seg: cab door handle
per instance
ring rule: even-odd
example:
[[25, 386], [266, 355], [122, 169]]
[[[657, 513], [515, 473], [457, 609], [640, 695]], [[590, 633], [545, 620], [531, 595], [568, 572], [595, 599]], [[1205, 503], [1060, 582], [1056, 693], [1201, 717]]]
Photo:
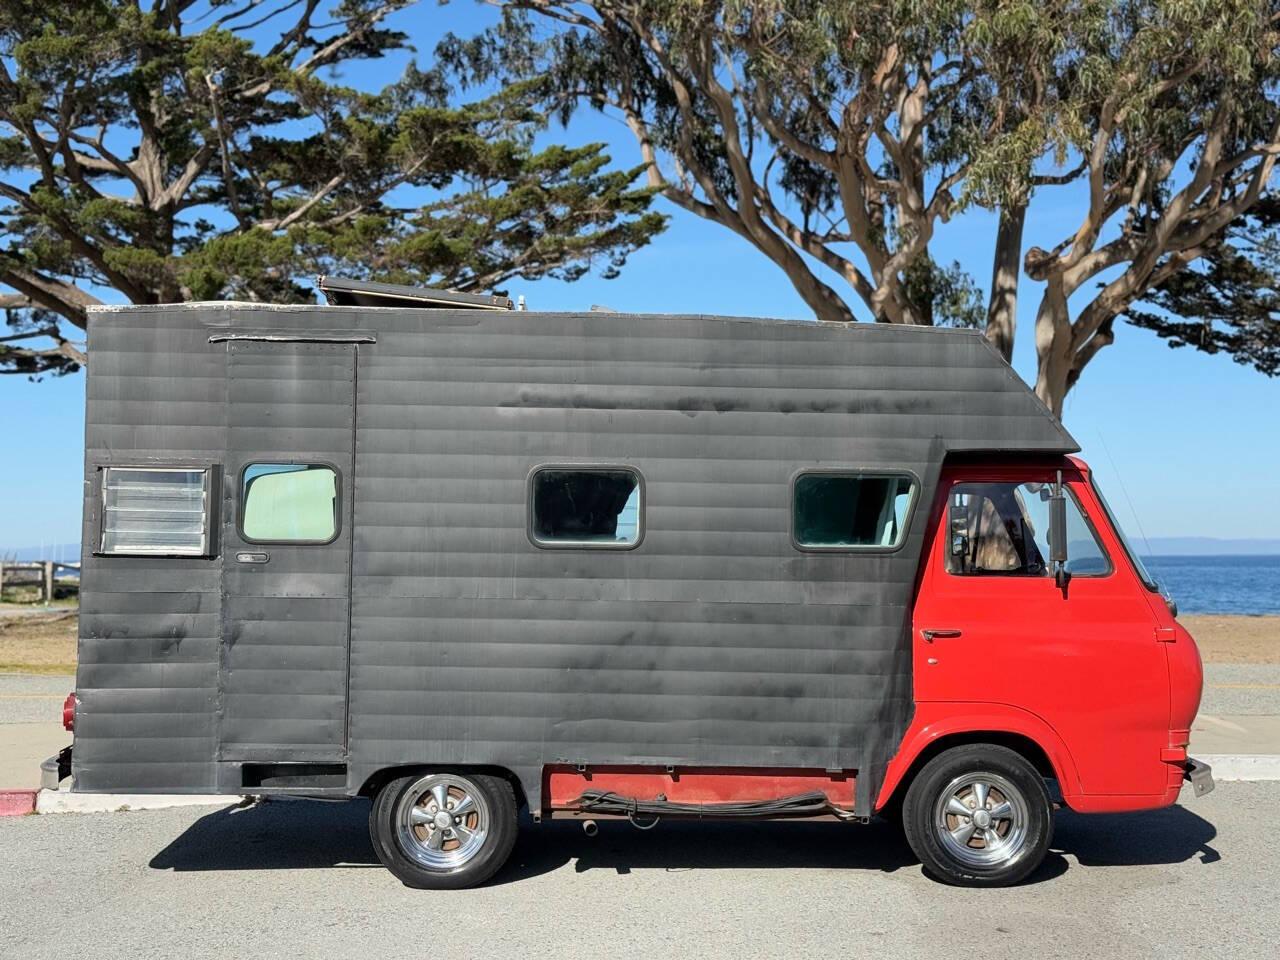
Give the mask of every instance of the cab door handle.
[[958, 629], [951, 629], [943, 628], [941, 629], [924, 629], [921, 631], [923, 639], [927, 642], [932, 642], [936, 639], [951, 638], [957, 638], [962, 635], [962, 631]]

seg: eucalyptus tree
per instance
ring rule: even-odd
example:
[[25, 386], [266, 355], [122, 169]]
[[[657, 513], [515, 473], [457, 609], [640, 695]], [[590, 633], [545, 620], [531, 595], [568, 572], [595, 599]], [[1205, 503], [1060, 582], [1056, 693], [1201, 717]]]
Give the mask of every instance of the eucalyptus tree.
[[[548, 102], [567, 114], [582, 103], [614, 113], [631, 129], [650, 186], [676, 205], [738, 233], [778, 265], [819, 320], [848, 322], [858, 314], [889, 323], [975, 322], [975, 285], [954, 266], [944, 271], [929, 253], [944, 225], [968, 205], [999, 211], [986, 318], [989, 337], [1011, 356], [1019, 274], [1039, 284], [1037, 393], [1057, 412], [1086, 365], [1114, 338], [1114, 322], [1133, 304], [1201, 256], [1226, 226], [1264, 196], [1280, 144], [1276, 90], [1277, 3], [1260, 0], [975, 0], [830, 2], [819, 0], [499, 0], [509, 15], [485, 41], [447, 44], [446, 59], [475, 76], [537, 78]], [[1050, 249], [1023, 250], [1025, 222], [1065, 188], [1081, 198], [1079, 223]], [[541, 36], [533, 24], [555, 25], [550, 36]]]
[[[972, 67], [960, 54], [964, 9], [957, 3], [838, 4], [799, 0], [724, 3], [699, 0], [576, 3], [557, 0], [519, 0], [505, 5], [512, 15], [487, 43], [457, 42], [449, 54], [453, 63], [483, 77], [541, 77], [549, 101], [568, 113], [581, 101], [617, 113], [635, 137], [649, 186], [682, 209], [721, 225], [752, 243], [782, 270], [820, 320], [846, 322], [856, 319], [846, 294], [854, 293], [875, 319], [902, 323], [981, 322], [973, 284], [954, 267], [944, 270], [927, 256], [933, 232], [954, 210], [966, 163], [959, 142], [979, 134], [970, 121]], [[538, 41], [515, 11], [525, 11], [564, 27], [557, 35]]]
[[1185, 270], [1173, 273], [1124, 314], [1126, 321], [1153, 331], [1172, 347], [1189, 347], [1210, 354], [1222, 353], [1269, 376], [1280, 376], [1280, 200], [1271, 194], [1231, 224], [1223, 234], [1209, 242], [1203, 255]]
[[615, 171], [601, 145], [534, 147], [533, 137], [548, 126], [527, 84], [460, 105], [437, 70], [412, 65], [393, 83], [380, 78], [372, 91], [339, 83], [341, 70], [406, 49], [411, 38], [387, 23], [416, 0], [331, 0], [256, 0], [7, 0], [0, 8], [0, 298], [9, 326], [0, 336], [0, 372], [67, 373], [82, 365], [86, 309], [108, 290], [134, 304], [221, 297], [296, 302], [313, 298], [303, 279], [320, 271], [465, 289], [491, 288], [512, 278], [551, 275], [574, 279], [593, 267], [616, 273], [628, 254], [662, 230], [666, 218], [650, 210], [651, 191], [635, 184], [639, 171]]
[[1228, 228], [1265, 198], [1280, 148], [1280, 105], [1277, 101], [1280, 4], [1255, 0], [1221, 0], [1213, 4], [1173, 0], [1169, 2], [1111, 2], [1101, 28], [1087, 38], [1064, 124], [1078, 162], [1071, 174], [1086, 189], [1076, 226], [1051, 249], [1032, 248], [1025, 255], [1024, 273], [1043, 286], [1035, 324], [1038, 355], [1037, 392], [1057, 411], [1087, 364], [1115, 338], [1115, 322], [1139, 301], [1165, 286], [1190, 266], [1228, 241]]

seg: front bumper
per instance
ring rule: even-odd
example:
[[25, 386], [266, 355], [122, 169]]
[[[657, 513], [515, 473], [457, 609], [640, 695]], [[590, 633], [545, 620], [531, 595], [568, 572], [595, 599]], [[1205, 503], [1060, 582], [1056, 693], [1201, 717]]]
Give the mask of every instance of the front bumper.
[[1194, 796], [1199, 798], [1212, 791], [1215, 787], [1210, 766], [1203, 762], [1189, 757], [1185, 762], [1183, 769], [1183, 779], [1191, 783]]

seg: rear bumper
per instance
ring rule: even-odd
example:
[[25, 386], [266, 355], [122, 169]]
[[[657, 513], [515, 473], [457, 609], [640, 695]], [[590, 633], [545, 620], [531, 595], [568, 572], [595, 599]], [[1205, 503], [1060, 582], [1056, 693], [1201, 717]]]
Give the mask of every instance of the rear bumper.
[[1183, 768], [1183, 779], [1191, 783], [1194, 797], [1200, 797], [1212, 791], [1215, 786], [1211, 768], [1207, 763], [1189, 757], [1185, 762]]
[[41, 763], [41, 789], [58, 790], [62, 782], [70, 776], [71, 770], [72, 746], [67, 746], [56, 755], [47, 759]]

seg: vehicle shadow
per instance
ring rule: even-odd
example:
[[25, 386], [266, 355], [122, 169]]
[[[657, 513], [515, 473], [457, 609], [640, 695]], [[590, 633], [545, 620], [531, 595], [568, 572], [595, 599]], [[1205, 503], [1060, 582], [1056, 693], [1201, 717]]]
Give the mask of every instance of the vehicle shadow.
[[[841, 869], [892, 872], [917, 863], [899, 830], [884, 821], [859, 827], [835, 823], [780, 822], [734, 823], [671, 821], [642, 832], [621, 821], [600, 821], [598, 836], [588, 838], [577, 821], [552, 821], [537, 827], [525, 820], [511, 858], [490, 884], [517, 882], [571, 866], [578, 874], [603, 869], [623, 875], [640, 870], [690, 871], [716, 869]], [[151, 868], [181, 872], [359, 867], [379, 866], [367, 834], [368, 801], [358, 800], [347, 803], [300, 801], [271, 802], [219, 810], [202, 817], [151, 859]], [[1025, 882], [1036, 883], [1051, 879], [1070, 869], [1069, 856], [1086, 866], [1169, 864], [1198, 858], [1204, 864], [1221, 859], [1209, 843], [1217, 835], [1211, 823], [1181, 807], [1144, 813], [1082, 817], [1065, 811], [1058, 815], [1054, 844], [1045, 864]]]
[[1071, 854], [1082, 866], [1125, 866], [1181, 863], [1196, 858], [1205, 865], [1222, 860], [1220, 853], [1209, 844], [1217, 837], [1215, 826], [1184, 807], [1176, 805], [1157, 810], [1125, 814], [1083, 815], [1064, 810], [1057, 813], [1052, 851]]
[[295, 800], [273, 801], [221, 808], [200, 818], [149, 861], [151, 868], [179, 872], [290, 869], [354, 866], [381, 866], [370, 843], [368, 828], [369, 800], [359, 799], [341, 802]]

